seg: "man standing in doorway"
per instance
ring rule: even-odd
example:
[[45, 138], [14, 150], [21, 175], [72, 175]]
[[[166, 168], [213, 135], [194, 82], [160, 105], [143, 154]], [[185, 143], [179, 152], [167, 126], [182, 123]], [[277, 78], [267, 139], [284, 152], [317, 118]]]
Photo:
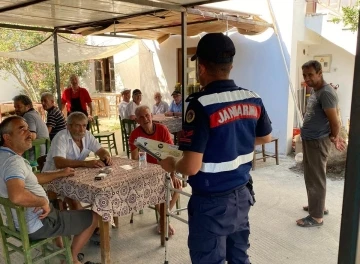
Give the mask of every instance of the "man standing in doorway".
[[304, 210], [310, 212], [308, 216], [296, 221], [298, 226], [305, 227], [323, 226], [323, 215], [329, 212], [325, 209], [326, 187], [326, 169], [327, 161], [331, 147], [331, 143], [334, 143], [336, 148], [341, 151], [345, 148], [344, 140], [339, 137], [340, 125], [337, 111], [338, 103], [338, 98], [335, 90], [328, 84], [324, 81], [320, 61], [312, 60], [302, 65], [303, 76], [304, 80], [308, 86], [313, 88], [307, 104], [303, 125], [301, 129], [301, 133], [303, 149], [304, 176], [308, 199], [308, 205], [303, 207]]
[[230, 38], [221, 33], [211, 33], [206, 35], [199, 41], [196, 53], [191, 59], [197, 60], [198, 78], [204, 90], [190, 96], [185, 101], [189, 103], [186, 111], [182, 134], [179, 141], [179, 146], [183, 153], [183, 157], [177, 161], [171, 156], [159, 162], [167, 172], [176, 171], [190, 177], [188, 181], [192, 188], [192, 194], [188, 206], [189, 232], [188, 243], [192, 264], [199, 264], [203, 263], [212, 264], [227, 263], [246, 264], [250, 263], [247, 251], [249, 247], [249, 226], [248, 215], [250, 206], [254, 203], [250, 173], [255, 145], [270, 142], [272, 127], [261, 98], [255, 93], [239, 87], [229, 77], [235, 53], [235, 46]]
[[[66, 105], [67, 111], [67, 116], [73, 112], [82, 112], [88, 117], [89, 121], [92, 121], [92, 115], [93, 111], [92, 102], [91, 98], [86, 88], [79, 87], [79, 79], [77, 75], [73, 74], [70, 77], [70, 87], [63, 91], [61, 100], [62, 102], [62, 112]], [[87, 112], [87, 107], [89, 108], [89, 113]], [[89, 131], [89, 124], [87, 128]]]

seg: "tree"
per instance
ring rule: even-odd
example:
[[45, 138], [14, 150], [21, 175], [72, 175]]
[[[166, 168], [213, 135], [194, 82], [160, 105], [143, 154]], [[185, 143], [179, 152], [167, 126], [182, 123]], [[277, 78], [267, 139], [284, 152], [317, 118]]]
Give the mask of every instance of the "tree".
[[344, 7], [342, 7], [342, 13], [341, 17], [336, 17], [331, 20], [332, 22], [337, 24], [341, 22], [343, 22], [344, 26], [346, 27], [353, 32], [356, 32], [358, 29], [359, 14], [360, 4], [360, 0], [358, 0], [354, 6]]
[[[17, 81], [24, 94], [26, 94], [34, 101], [39, 101], [41, 93], [47, 91], [56, 95], [55, 65], [53, 64], [31, 62], [19, 59], [7, 58], [0, 57], [0, 69], [7, 73], [3, 78], [8, 78], [11, 74]], [[5, 52], [12, 51], [18, 51], [27, 49], [39, 44], [52, 33], [47, 32], [29, 31], [0, 28], [0, 50]], [[64, 63], [60, 64], [60, 75], [61, 87], [67, 86], [70, 74], [76, 74], [79, 76], [85, 76], [89, 71], [89, 61], [81, 61], [83, 62], [69, 63]], [[80, 43], [85, 43], [85, 37], [67, 34], [65, 37]]]

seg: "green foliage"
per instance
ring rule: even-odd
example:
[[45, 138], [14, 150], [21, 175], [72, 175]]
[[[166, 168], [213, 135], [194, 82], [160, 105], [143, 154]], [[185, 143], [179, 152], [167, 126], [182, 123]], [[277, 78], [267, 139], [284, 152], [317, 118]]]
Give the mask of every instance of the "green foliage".
[[[19, 59], [16, 59], [0, 57], [0, 70], [6, 71], [7, 75], [3, 77], [6, 78], [12, 75], [17, 81], [19, 86], [23, 91], [23, 93], [28, 95], [33, 101], [39, 101], [41, 93], [47, 91], [56, 95], [55, 65], [53, 64], [31, 62]], [[0, 51], [17, 51], [27, 49], [39, 44], [47, 38], [52, 33], [45, 32], [29, 31], [0, 28]], [[83, 62], [71, 63], [66, 63], [60, 64], [60, 77], [61, 87], [67, 87], [70, 74], [76, 74], [79, 76], [83, 76], [87, 74], [89, 70], [89, 61], [81, 61]], [[66, 35], [65, 37], [79, 43], [85, 43], [86, 39], [83, 37], [76, 35]]]
[[360, 0], [358, 0], [356, 4], [354, 6], [346, 7], [342, 7], [342, 13], [343, 13], [341, 17], [336, 17], [331, 20], [332, 22], [337, 24], [341, 22], [343, 22], [344, 26], [346, 27], [353, 32], [356, 32], [358, 29], [359, 14], [360, 4]]

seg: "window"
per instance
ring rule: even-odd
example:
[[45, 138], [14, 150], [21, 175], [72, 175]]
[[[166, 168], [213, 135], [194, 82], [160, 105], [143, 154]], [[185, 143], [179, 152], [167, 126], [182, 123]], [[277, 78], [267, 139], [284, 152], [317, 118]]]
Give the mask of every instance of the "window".
[[115, 92], [115, 83], [114, 64], [113, 57], [109, 57], [107, 58], [102, 59], [98, 60], [95, 60], [95, 87], [97, 92], [103, 92], [101, 93], [111, 92]]

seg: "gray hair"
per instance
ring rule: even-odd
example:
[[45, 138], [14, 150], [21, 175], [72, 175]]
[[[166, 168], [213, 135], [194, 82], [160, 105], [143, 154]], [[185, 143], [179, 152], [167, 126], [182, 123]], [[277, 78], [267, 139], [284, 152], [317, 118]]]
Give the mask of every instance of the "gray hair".
[[33, 108], [33, 105], [31, 99], [26, 95], [18, 95], [14, 97], [13, 100], [14, 102], [18, 101], [22, 102], [25, 106], [31, 106], [29, 107]]
[[84, 113], [80, 112], [72, 112], [67, 118], [67, 124], [70, 125], [74, 123], [76, 121], [80, 121], [84, 120], [88, 121], [88, 118]]
[[306, 68], [306, 69], [311, 68], [313, 68], [315, 71], [317, 73], [322, 70], [322, 66], [320, 62], [316, 60], [311, 60], [307, 62], [302, 65], [302, 70]]
[[45, 92], [41, 94], [41, 100], [45, 99], [43, 98], [48, 98], [52, 100], [54, 100], [54, 97], [52, 93], [48, 92]]
[[141, 111], [147, 109], [148, 109], [150, 113], [151, 113], [151, 112], [150, 108], [146, 105], [142, 105], [138, 107], [135, 109], [135, 116], [137, 117], [139, 116]]
[[11, 116], [7, 118], [3, 121], [0, 124], [0, 146], [3, 146], [5, 142], [3, 135], [6, 134], [10, 134], [12, 131], [12, 124], [14, 120], [21, 120], [26, 122], [24, 118], [20, 116], [18, 116], [14, 115], [16, 116]]

